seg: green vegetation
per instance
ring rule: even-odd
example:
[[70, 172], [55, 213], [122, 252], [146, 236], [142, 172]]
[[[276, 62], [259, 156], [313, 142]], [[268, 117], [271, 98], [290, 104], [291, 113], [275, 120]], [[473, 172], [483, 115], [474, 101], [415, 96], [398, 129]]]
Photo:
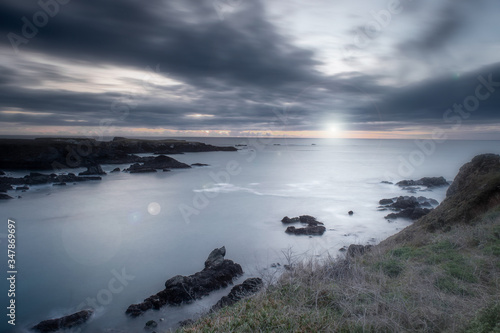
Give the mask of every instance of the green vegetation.
[[426, 232], [426, 238], [417, 235], [407, 241], [389, 240], [379, 245], [365, 255], [347, 260], [331, 260], [319, 263], [309, 260], [294, 263], [296, 269], [284, 273], [278, 281], [269, 285], [266, 290], [255, 296], [202, 318], [191, 326], [179, 329], [179, 332], [411, 332], [500, 332], [500, 240], [500, 210], [494, 210], [485, 214], [473, 224], [461, 224], [453, 225], [445, 231]]

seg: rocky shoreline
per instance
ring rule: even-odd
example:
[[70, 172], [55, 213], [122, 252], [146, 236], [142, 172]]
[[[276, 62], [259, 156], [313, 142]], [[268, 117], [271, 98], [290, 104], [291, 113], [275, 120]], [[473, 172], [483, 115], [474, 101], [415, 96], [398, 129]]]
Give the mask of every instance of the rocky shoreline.
[[[102, 180], [101, 176], [106, 175], [100, 164], [131, 164], [129, 168], [125, 168], [122, 172], [137, 173], [147, 173], [161, 171], [166, 172], [172, 169], [180, 169], [193, 167], [163, 154], [181, 154], [187, 152], [227, 151], [236, 151], [236, 147], [220, 147], [197, 142], [170, 139], [166, 140], [152, 140], [130, 139], [115, 137], [112, 141], [106, 142], [92, 139], [70, 138], [9, 139], [0, 139], [0, 168], [4, 170], [51, 170], [51, 174], [33, 172], [23, 177], [9, 177], [1, 170], [0, 171], [0, 200], [14, 199], [6, 192], [10, 190], [28, 191], [30, 185], [52, 184], [54, 186], [63, 186], [67, 184], [93, 180]], [[60, 171], [82, 167], [87, 167], [86, 171], [80, 172], [78, 176], [73, 173]], [[148, 153], [158, 155], [142, 157], [135, 154]], [[192, 166], [206, 166], [206, 164], [196, 163]], [[115, 168], [111, 172], [120, 172], [120, 168]]]

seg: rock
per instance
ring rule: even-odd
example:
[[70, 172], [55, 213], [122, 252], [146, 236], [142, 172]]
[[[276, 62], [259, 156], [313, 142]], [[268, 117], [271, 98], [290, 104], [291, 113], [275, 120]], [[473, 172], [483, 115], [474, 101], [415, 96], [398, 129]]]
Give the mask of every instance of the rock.
[[195, 321], [191, 319], [189, 319], [181, 321], [178, 323], [180, 327], [185, 327], [191, 325], [195, 323]]
[[5, 172], [1, 170], [0, 171], [0, 176], [4, 176], [5, 174]]
[[224, 257], [226, 253], [226, 250], [224, 246], [218, 249], [214, 249], [209, 255], [207, 259], [204, 264], [206, 269], [210, 268], [211, 267], [219, 265], [224, 261]]
[[362, 245], [350, 244], [347, 250], [347, 256], [350, 257], [355, 257], [361, 255], [362, 255], [366, 252], [370, 251], [372, 247], [372, 245]]
[[16, 187], [16, 189], [14, 190], [19, 191], [24, 191], [29, 190], [29, 187], [27, 186], [22, 186], [20, 187]]
[[352, 210], [348, 212], [348, 215], [352, 216], [354, 213]]
[[450, 197], [472, 186], [481, 184], [480, 179], [484, 177], [485, 175], [494, 173], [500, 171], [500, 156], [493, 154], [483, 154], [473, 158], [472, 161], [462, 166], [457, 175], [450, 186], [447, 191], [446, 196]]
[[83, 310], [79, 312], [70, 315], [55, 319], [46, 320], [41, 322], [31, 329], [41, 332], [54, 332], [59, 330], [68, 329], [73, 327], [84, 323], [90, 318], [94, 311], [89, 309], [87, 310]]
[[195, 166], [200, 167], [209, 166], [209, 164], [197, 163], [193, 163], [195, 164], [191, 164], [191, 166]]
[[437, 206], [439, 203], [434, 199], [426, 198], [422, 196], [417, 198], [413, 196], [400, 196], [400, 197], [389, 199], [383, 199], [378, 202], [382, 204], [385, 204], [384, 208], [393, 210], [395, 213], [388, 214], [385, 218], [387, 219], [406, 218], [416, 220], [427, 214], [431, 211], [433, 206]]
[[62, 183], [54, 183], [53, 186], [65, 186], [68, 184], [64, 182], [60, 182]]
[[262, 279], [258, 278], [250, 278], [245, 280], [242, 284], [237, 285], [233, 287], [228, 295], [223, 297], [211, 308], [210, 312], [216, 311], [224, 307], [233, 305], [240, 300], [246, 297], [248, 297], [256, 293], [263, 287], [263, 283]]
[[119, 167], [114, 168], [111, 172], [111, 173], [120, 172], [121, 171]]
[[4, 183], [0, 183], [0, 192], [8, 192], [6, 191], [11, 190], [13, 189], [11, 185], [9, 184]]
[[393, 182], [387, 181], [381, 181], [382, 184], [388, 184], [393, 185]]
[[425, 186], [430, 188], [435, 187], [444, 186], [448, 186], [449, 184], [444, 177], [424, 177], [418, 180], [404, 180], [397, 183], [395, 184], [401, 187], [416, 186]]
[[296, 223], [300, 222], [300, 219], [298, 217], [290, 218], [287, 216], [286, 216], [280, 221], [285, 224]]
[[382, 205], [389, 205], [393, 203], [393, 199], [383, 199], [379, 201], [379, 204]]
[[158, 324], [157, 322], [153, 320], [148, 320], [150, 321], [146, 322], [145, 327], [146, 329], [150, 329], [155, 328], [159, 325]]
[[13, 199], [12, 197], [4, 193], [0, 193], [0, 200], [4, 200]]
[[150, 309], [159, 309], [165, 305], [178, 305], [192, 302], [205, 296], [215, 290], [226, 287], [237, 277], [243, 274], [241, 266], [228, 259], [223, 259], [225, 252], [225, 247], [213, 250], [205, 262], [205, 268], [201, 271], [189, 276], [184, 276], [178, 275], [173, 277], [165, 282], [165, 289], [156, 294], [151, 296], [143, 301], [142, 303], [130, 305], [126, 311], [126, 314], [135, 317], [141, 315], [146, 311]]
[[304, 228], [296, 228], [292, 226], [291, 226], [287, 228], [285, 232], [288, 233], [298, 235], [322, 235], [326, 230], [327, 229], [323, 226], [308, 226]]
[[94, 165], [92, 165], [88, 166], [86, 171], [79, 173], [79, 176], [88, 175], [104, 175], [107, 173], [103, 171], [100, 165], [96, 164]]
[[192, 168], [188, 165], [180, 162], [170, 157], [164, 155], [160, 155], [155, 157], [145, 157], [142, 159], [143, 163], [135, 163], [125, 170], [131, 173], [156, 172], [157, 169], [162, 169], [160, 170], [175, 168]]
[[345, 246], [341, 248], [338, 250], [341, 252], [346, 252], [347, 250], [347, 248]]

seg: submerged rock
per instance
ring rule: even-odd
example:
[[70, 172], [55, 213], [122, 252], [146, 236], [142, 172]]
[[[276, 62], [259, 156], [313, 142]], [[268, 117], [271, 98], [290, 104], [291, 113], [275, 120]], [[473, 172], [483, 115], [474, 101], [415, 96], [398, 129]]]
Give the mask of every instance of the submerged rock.
[[205, 296], [215, 290], [226, 287], [237, 277], [243, 274], [241, 266], [228, 259], [224, 259], [225, 251], [225, 247], [213, 250], [210, 254], [205, 262], [205, 268], [201, 271], [189, 276], [185, 276], [177, 275], [166, 281], [165, 285], [165, 289], [156, 294], [151, 296], [143, 301], [142, 303], [130, 305], [126, 311], [126, 314], [135, 317], [141, 315], [146, 311], [150, 309], [159, 309], [165, 305], [178, 305], [192, 302]]
[[44, 333], [47, 332], [54, 332], [59, 330], [68, 329], [81, 324], [85, 323], [91, 316], [93, 314], [93, 310], [87, 309], [70, 315], [55, 319], [46, 320], [41, 322], [32, 328], [33, 330]]
[[12, 197], [4, 193], [0, 193], [0, 200], [4, 200], [13, 199]]

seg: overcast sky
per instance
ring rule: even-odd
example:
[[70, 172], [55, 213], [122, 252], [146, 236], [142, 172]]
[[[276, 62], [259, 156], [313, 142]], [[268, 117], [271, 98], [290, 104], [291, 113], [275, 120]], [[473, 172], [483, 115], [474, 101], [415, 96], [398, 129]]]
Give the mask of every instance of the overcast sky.
[[399, 138], [430, 137], [433, 131], [445, 131], [450, 138], [479, 139], [500, 139], [500, 0], [286, 0], [151, 0], [145, 1], [115, 0], [1, 0], [0, 5], [0, 135], [24, 134], [77, 135], [101, 134], [105, 136], [124, 135], [193, 136], [202, 135], [238, 136], [273, 135], [277, 136]]

